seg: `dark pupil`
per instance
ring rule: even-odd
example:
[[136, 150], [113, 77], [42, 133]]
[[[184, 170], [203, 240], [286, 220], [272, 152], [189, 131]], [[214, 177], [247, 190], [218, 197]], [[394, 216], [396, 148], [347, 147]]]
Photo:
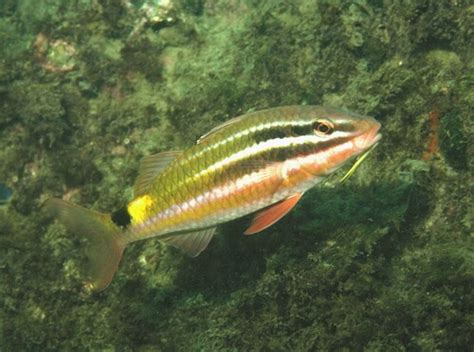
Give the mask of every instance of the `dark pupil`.
[[329, 130], [328, 126], [324, 125], [325, 124], [320, 124], [319, 127], [319, 131], [325, 133]]
[[316, 130], [321, 133], [326, 134], [330, 132], [330, 127], [326, 124], [319, 122], [318, 122], [316, 126]]

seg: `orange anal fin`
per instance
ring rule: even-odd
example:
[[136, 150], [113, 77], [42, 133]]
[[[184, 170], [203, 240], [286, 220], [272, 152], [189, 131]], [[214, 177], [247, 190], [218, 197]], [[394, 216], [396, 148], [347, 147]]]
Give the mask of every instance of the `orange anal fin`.
[[246, 235], [251, 235], [259, 232], [269, 227], [278, 221], [290, 211], [297, 203], [300, 199], [304, 193], [297, 193], [292, 196], [271, 206], [256, 214], [252, 221], [251, 225], [246, 230], [244, 233]]

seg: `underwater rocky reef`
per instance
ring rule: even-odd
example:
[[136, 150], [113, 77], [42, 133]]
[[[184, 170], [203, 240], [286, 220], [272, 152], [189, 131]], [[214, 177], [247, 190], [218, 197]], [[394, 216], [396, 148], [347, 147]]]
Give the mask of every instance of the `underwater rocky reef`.
[[[335, 350], [403, 351], [468, 350], [474, 345], [474, 180], [473, 176], [474, 54], [474, 6], [470, 0], [416, 0], [412, 1], [272, 0], [4, 0], [0, 1], [0, 257], [0, 351], [91, 350], [156, 351]], [[108, 289], [94, 295], [83, 291], [81, 270], [85, 244], [40, 209], [47, 197], [59, 197], [102, 212], [116, 211], [130, 200], [140, 158], [151, 153], [188, 147], [213, 126], [249, 111], [292, 104], [331, 105], [374, 117], [382, 123], [383, 140], [346, 183], [338, 183], [338, 176], [307, 193], [295, 210], [274, 226], [255, 236], [243, 236], [249, 217], [219, 227], [217, 236], [200, 256], [192, 259], [152, 238], [128, 247], [116, 276]]]

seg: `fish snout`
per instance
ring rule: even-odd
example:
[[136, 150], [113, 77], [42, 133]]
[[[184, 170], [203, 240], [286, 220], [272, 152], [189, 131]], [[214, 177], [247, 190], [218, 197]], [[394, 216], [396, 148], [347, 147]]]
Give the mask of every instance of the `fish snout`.
[[381, 125], [377, 120], [371, 118], [365, 120], [361, 122], [361, 129], [362, 133], [355, 138], [353, 142], [354, 143], [354, 147], [362, 151], [366, 150], [375, 144], [380, 140], [382, 136], [379, 132]]

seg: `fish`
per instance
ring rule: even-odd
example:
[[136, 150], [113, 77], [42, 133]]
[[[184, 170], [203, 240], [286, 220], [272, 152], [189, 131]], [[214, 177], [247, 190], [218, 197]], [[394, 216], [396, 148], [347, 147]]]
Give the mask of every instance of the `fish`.
[[191, 257], [197, 256], [206, 248], [216, 232], [217, 226], [247, 215], [254, 214], [250, 224], [243, 234], [248, 235], [259, 233], [284, 217], [298, 202], [305, 192], [325, 179], [349, 161], [370, 151], [379, 141], [381, 124], [374, 118], [323, 106], [282, 106], [245, 114], [232, 119], [214, 128], [199, 138], [196, 144], [183, 151], [167, 151], [144, 157], [139, 166], [138, 175], [133, 187], [134, 193], [133, 199], [124, 207], [113, 213], [99, 213], [58, 198], [50, 198], [45, 203], [45, 208], [63, 224], [67, 230], [88, 240], [84, 285], [91, 291], [100, 291], [108, 286], [117, 270], [125, 247], [134, 242], [153, 237], [158, 238], [162, 243], [179, 248]]

